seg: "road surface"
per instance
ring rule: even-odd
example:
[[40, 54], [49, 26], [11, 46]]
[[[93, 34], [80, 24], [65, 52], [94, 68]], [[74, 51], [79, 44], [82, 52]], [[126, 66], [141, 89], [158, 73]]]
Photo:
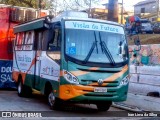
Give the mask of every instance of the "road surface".
[[[10, 111], [13, 113], [24, 113], [29, 114], [25, 112], [37, 113], [37, 115], [41, 114], [40, 117], [42, 116], [41, 120], [52, 119], [52, 120], [63, 119], [68, 120], [74, 117], [74, 120], [83, 120], [90, 119], [95, 120], [100, 119], [98, 120], [111, 119], [117, 119], [117, 117], [120, 119], [124, 119], [124, 117], [127, 117], [126, 120], [129, 119], [133, 120], [133, 117], [129, 118], [127, 115], [131, 113], [128, 111], [112, 107], [110, 108], [108, 112], [99, 112], [96, 107], [95, 105], [77, 104], [68, 104], [64, 106], [63, 107], [62, 105], [60, 110], [51, 110], [47, 104], [46, 98], [42, 95], [38, 93], [34, 93], [32, 97], [28, 98], [18, 97], [17, 92], [18, 91], [12, 90], [0, 90], [0, 110], [1, 112], [8, 111], [6, 112]], [[138, 118], [141, 119], [143, 118]]]

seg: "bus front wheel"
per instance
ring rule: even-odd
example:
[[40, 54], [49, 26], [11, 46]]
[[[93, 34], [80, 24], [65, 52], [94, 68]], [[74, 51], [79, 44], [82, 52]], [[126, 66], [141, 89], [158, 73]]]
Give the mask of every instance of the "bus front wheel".
[[108, 101], [110, 102], [105, 103], [107, 102], [104, 102], [96, 104], [98, 110], [101, 111], [105, 111], [109, 110], [109, 109], [112, 104], [112, 102]]
[[58, 109], [58, 108], [60, 104], [60, 100], [54, 96], [53, 92], [50, 92], [49, 96], [48, 94], [48, 101], [50, 108], [54, 110], [54, 109]]
[[48, 103], [49, 105], [52, 110], [57, 109], [58, 109], [58, 108], [60, 104], [60, 100], [56, 97], [55, 96], [53, 92], [53, 90], [51, 84], [47, 83], [45, 87], [45, 96], [47, 97], [48, 101]]

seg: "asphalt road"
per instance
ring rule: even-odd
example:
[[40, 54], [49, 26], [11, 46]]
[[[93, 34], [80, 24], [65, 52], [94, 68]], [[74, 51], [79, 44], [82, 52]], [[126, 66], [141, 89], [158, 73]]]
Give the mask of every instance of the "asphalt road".
[[[102, 119], [102, 120], [107, 118], [108, 119], [114, 119], [116, 120], [118, 116], [120, 120], [121, 119], [126, 116], [128, 118], [125, 119], [133, 119], [133, 117], [130, 118], [128, 117], [127, 116], [129, 113], [129, 111], [127, 111], [120, 109], [112, 107], [110, 108], [108, 112], [99, 112], [96, 107], [95, 105], [77, 104], [69, 104], [61, 106], [61, 109], [59, 110], [51, 110], [48, 105], [45, 97], [42, 95], [38, 93], [33, 93], [32, 97], [28, 98], [18, 97], [17, 92], [18, 91], [12, 90], [0, 90], [0, 110], [1, 112], [5, 111], [18, 112], [23, 113], [28, 112], [41, 113], [42, 118], [40, 118], [45, 120], [46, 118], [47, 116], [47, 119], [56, 119], [56, 120], [61, 118], [66, 120], [70, 119], [74, 117], [75, 120], [77, 119], [86, 120], [86, 118], [90, 118], [93, 117], [92, 120]], [[124, 116], [123, 117], [119, 117], [122, 116]], [[45, 118], [43, 118], [44, 116]], [[136, 119], [138, 119], [137, 117]]]
[[[32, 96], [33, 97], [27, 98], [23, 97], [19, 97], [16, 90], [0, 90], [0, 111], [32, 111], [50, 111], [59, 112], [55, 110], [51, 110], [48, 105], [47, 102], [46, 98], [42, 95], [37, 92], [34, 92]], [[61, 108], [62, 109], [58, 111], [68, 111], [72, 112], [77, 111], [81, 111], [82, 113], [87, 111], [88, 112], [97, 112], [98, 114], [98, 110], [97, 110], [95, 105], [81, 104], [64, 104], [67, 106], [60, 106]], [[119, 109], [111, 107], [109, 111], [125, 111], [120, 109]]]

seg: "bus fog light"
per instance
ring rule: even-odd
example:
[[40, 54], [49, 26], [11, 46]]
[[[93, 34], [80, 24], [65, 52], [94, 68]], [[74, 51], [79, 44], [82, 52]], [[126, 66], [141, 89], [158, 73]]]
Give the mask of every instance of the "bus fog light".
[[66, 90], [65, 93], [68, 94], [71, 92], [68, 90]]

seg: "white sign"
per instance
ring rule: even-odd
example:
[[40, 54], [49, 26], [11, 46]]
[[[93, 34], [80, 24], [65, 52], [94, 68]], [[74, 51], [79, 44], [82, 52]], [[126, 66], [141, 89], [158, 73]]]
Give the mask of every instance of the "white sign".
[[92, 30], [98, 31], [109, 32], [121, 34], [124, 34], [124, 30], [123, 27], [109, 24], [105, 23], [107, 24], [103, 23], [88, 22], [82, 21], [66, 21], [65, 24], [65, 28], [70, 29], [77, 29]]

